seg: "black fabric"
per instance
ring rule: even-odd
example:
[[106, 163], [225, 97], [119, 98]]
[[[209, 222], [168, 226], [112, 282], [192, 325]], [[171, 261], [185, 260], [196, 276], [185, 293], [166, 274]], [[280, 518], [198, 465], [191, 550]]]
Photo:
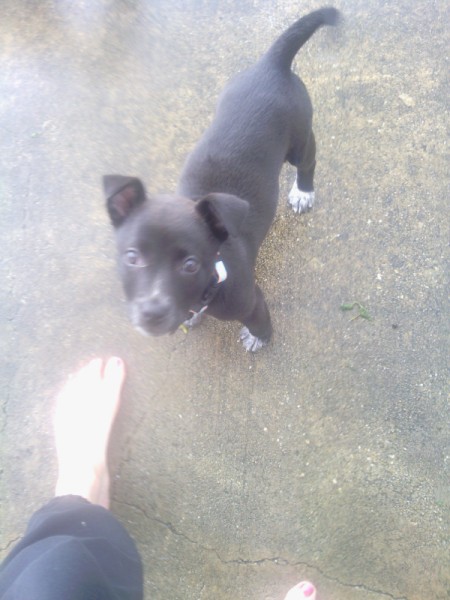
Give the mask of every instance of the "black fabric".
[[142, 563], [134, 543], [125, 529], [109, 511], [78, 496], [61, 496], [53, 499], [32, 516], [23, 539], [16, 545], [0, 567], [0, 600], [143, 600], [143, 584]]

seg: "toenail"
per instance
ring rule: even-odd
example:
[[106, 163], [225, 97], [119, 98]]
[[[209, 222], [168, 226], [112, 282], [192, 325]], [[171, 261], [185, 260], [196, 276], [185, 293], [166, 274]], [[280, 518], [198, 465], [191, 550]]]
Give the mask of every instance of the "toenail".
[[308, 582], [304, 582], [301, 586], [301, 590], [303, 594], [305, 597], [309, 597], [313, 595], [315, 591], [315, 587], [310, 583]]

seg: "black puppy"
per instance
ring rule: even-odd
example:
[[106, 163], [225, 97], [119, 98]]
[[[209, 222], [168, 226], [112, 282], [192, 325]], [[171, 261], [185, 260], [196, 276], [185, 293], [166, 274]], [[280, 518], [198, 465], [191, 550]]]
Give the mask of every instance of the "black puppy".
[[251, 68], [237, 76], [226, 88], [219, 101], [214, 121], [188, 158], [180, 178], [176, 195], [147, 195], [143, 185], [138, 178], [111, 175], [103, 177], [108, 210], [117, 235], [120, 270], [133, 324], [142, 332], [157, 335], [172, 333], [188, 318], [203, 312], [223, 320], [237, 320], [242, 323], [241, 338], [246, 349], [254, 352], [270, 340], [272, 332], [271, 319], [263, 294], [254, 279], [254, 268], [258, 250], [275, 216], [279, 190], [279, 173], [285, 160], [297, 167], [297, 179], [288, 197], [294, 211], [300, 213], [311, 208], [314, 200], [313, 179], [315, 164], [315, 144], [312, 128], [312, 105], [304, 84], [291, 70], [291, 64], [297, 52], [320, 26], [336, 24], [339, 12], [333, 8], [322, 8], [298, 20], [278, 38], [265, 55]]

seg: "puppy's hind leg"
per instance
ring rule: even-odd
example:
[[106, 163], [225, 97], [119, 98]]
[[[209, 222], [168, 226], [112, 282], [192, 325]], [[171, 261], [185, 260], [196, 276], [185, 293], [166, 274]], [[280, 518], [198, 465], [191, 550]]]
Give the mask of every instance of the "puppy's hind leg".
[[272, 334], [272, 328], [270, 314], [268, 309], [262, 292], [259, 286], [255, 285], [255, 301], [253, 309], [249, 316], [242, 320], [243, 327], [240, 332], [240, 338], [246, 351], [256, 352], [268, 343]]
[[306, 144], [300, 149], [294, 147], [289, 153], [287, 159], [291, 164], [297, 167], [297, 176], [293, 186], [289, 194], [289, 203], [296, 213], [308, 212], [313, 206], [315, 197], [314, 190], [314, 172], [316, 163], [315, 158], [316, 150], [315, 139], [312, 130]]

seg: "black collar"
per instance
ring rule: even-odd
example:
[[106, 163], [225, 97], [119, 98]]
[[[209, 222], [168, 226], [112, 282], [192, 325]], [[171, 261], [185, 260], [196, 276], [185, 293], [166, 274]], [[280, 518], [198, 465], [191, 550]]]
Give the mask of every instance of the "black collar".
[[222, 283], [227, 279], [227, 272], [222, 260], [217, 260], [215, 264], [215, 270], [200, 300], [190, 311], [194, 316], [205, 311], [218, 292]]

